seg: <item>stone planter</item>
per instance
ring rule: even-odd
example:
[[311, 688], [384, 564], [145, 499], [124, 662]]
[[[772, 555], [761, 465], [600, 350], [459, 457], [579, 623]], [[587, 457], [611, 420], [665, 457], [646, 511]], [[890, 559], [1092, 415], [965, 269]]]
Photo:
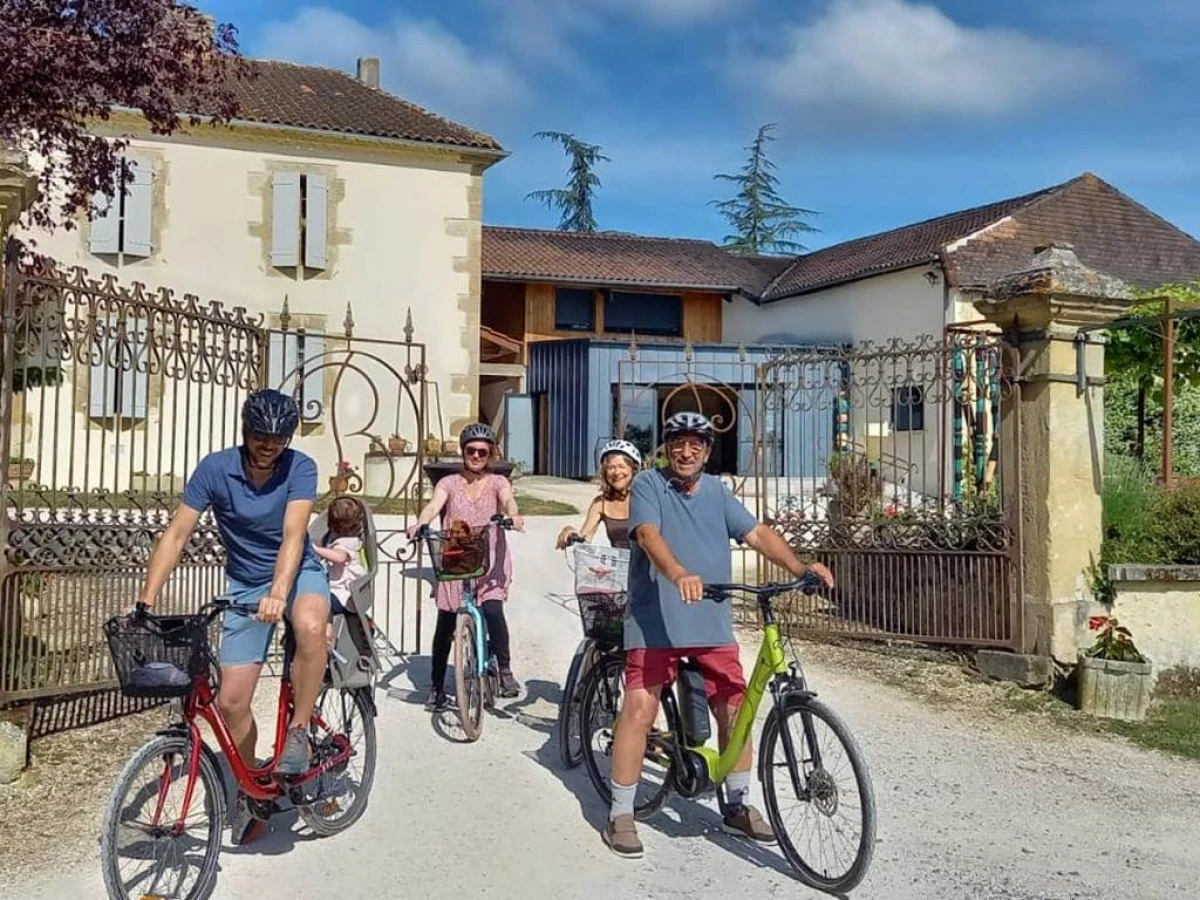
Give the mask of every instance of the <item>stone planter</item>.
[[1081, 654], [1079, 658], [1079, 687], [1080, 707], [1083, 712], [1100, 717], [1130, 721], [1141, 721], [1145, 716], [1153, 686], [1152, 665], [1149, 661], [1140, 663], [1092, 658]]
[[27, 480], [32, 476], [35, 468], [35, 462], [32, 460], [11, 460], [8, 465], [8, 479], [10, 483], [14, 483]]

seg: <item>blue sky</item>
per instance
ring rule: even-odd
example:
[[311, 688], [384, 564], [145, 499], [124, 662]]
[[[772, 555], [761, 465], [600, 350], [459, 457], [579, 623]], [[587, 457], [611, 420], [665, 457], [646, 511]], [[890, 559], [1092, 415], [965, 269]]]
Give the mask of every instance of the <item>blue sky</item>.
[[386, 89], [493, 135], [513, 154], [486, 175], [485, 219], [488, 223], [554, 227], [555, 214], [523, 199], [528, 191], [561, 185], [566, 163], [559, 149], [531, 138], [534, 130], [564, 130], [601, 145], [612, 161], [601, 166], [597, 217], [600, 228], [720, 240], [726, 228], [708, 202], [728, 192], [712, 175], [736, 170], [758, 123], [776, 122], [778, 139], [772, 150], [787, 201], [819, 211], [806, 243], [813, 248], [1050, 185], [1089, 169], [1193, 235], [1200, 236], [1200, 6], [1196, 0], [936, 0], [406, 0], [388, 3], [351, 0], [336, 6], [267, 0], [208, 0], [204, 9], [238, 26], [246, 54], [325, 65], [353, 72], [358, 55], [380, 56]]

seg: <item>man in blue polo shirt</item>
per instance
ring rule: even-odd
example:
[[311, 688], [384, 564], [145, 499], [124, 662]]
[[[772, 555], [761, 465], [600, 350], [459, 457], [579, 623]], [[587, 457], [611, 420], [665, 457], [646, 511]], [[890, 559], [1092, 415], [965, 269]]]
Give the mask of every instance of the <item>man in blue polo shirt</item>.
[[[242, 408], [243, 445], [212, 453], [199, 462], [185, 486], [183, 500], [151, 556], [140, 602], [153, 607], [201, 515], [211, 506], [226, 554], [225, 569], [234, 603], [251, 614], [225, 613], [220, 654], [221, 676], [218, 705], [245, 762], [254, 765], [257, 730], [250, 705], [276, 624], [287, 614], [297, 642], [291, 673], [295, 695], [294, 710], [276, 770], [289, 775], [306, 772], [310, 761], [309, 722], [324, 676], [327, 659], [326, 628], [331, 610], [327, 577], [306, 531], [316, 498], [317, 468], [312, 458], [288, 446], [299, 422], [299, 410], [293, 398], [269, 388], [249, 395]], [[261, 833], [263, 823], [251, 814], [245, 796], [239, 796], [233, 819], [233, 842], [246, 843]]]

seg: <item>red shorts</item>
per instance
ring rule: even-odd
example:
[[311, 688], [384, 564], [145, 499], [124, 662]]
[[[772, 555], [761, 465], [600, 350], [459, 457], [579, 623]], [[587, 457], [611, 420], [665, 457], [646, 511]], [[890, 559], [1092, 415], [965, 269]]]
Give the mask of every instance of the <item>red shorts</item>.
[[652, 689], [673, 682], [680, 659], [691, 658], [703, 674], [706, 691], [710, 702], [718, 701], [740, 703], [746, 690], [738, 645], [735, 643], [716, 647], [694, 648], [637, 648], [627, 650], [625, 656], [625, 684], [627, 690], [637, 688]]

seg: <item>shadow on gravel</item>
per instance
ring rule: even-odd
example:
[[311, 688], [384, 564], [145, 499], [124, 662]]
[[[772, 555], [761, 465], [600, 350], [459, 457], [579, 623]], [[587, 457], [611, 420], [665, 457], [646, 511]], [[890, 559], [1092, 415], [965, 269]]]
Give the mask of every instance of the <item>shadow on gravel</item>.
[[[607, 822], [609, 807], [599, 798], [583, 763], [571, 769], [565, 768], [560, 755], [557, 732], [557, 707], [562, 695], [561, 685], [556, 682], [531, 681], [526, 684], [527, 695], [523, 700], [506, 708], [512, 711], [516, 706], [529, 707], [543, 699], [553, 705], [553, 717], [516, 714], [514, 718], [531, 729], [546, 735], [547, 739], [536, 752], [525, 754], [554, 775], [579, 803], [581, 816], [595, 832], [598, 845], [603, 847], [599, 834]], [[665, 806], [657, 813], [639, 822], [639, 830], [650, 829], [670, 838], [704, 838], [751, 865], [795, 878], [795, 873], [777, 848], [754, 845], [724, 832], [720, 815], [716, 809], [697, 800], [687, 800], [673, 793]], [[715, 800], [715, 796], [710, 794], [705, 799]]]

